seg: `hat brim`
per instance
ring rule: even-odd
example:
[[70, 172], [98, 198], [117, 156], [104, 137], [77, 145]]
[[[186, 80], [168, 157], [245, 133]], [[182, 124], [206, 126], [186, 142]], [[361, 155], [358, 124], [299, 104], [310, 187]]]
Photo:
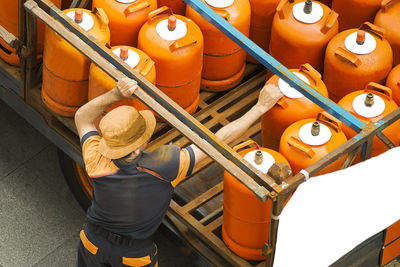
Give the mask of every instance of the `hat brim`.
[[146, 124], [146, 128], [143, 134], [134, 142], [122, 147], [117, 148], [113, 148], [109, 147], [103, 138], [100, 139], [98, 150], [100, 154], [107, 158], [112, 159], [118, 159], [123, 157], [131, 153], [144, 144], [149, 141], [154, 131], [156, 124], [156, 120], [152, 112], [148, 110], [138, 111], [144, 118]]

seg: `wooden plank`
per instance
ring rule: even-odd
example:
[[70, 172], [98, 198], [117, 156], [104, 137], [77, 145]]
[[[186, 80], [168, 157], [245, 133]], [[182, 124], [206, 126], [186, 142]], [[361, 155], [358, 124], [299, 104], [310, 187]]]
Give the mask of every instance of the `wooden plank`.
[[223, 189], [223, 181], [199, 196], [181, 208], [179, 209], [184, 213], [188, 213], [192, 211], [200, 206], [209, 200], [213, 198], [217, 195], [221, 193]]
[[214, 217], [218, 215], [218, 214], [223, 212], [223, 208], [222, 206], [218, 208], [204, 217], [200, 220], [198, 221], [203, 224], [204, 224], [210, 220], [214, 219], [212, 218]]
[[212, 232], [218, 228], [218, 227], [222, 226], [223, 220], [223, 215], [221, 215], [212, 222], [205, 227], [206, 229], [206, 231]]

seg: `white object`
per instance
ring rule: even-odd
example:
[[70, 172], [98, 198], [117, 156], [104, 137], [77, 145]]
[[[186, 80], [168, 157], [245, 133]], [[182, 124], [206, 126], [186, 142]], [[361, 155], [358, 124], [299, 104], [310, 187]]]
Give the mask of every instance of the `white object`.
[[218, 8], [225, 8], [232, 5], [234, 2], [234, 0], [205, 0], [207, 4], [213, 7]]
[[125, 4], [129, 4], [137, 1], [135, 0], [116, 0], [117, 2]]
[[365, 40], [363, 44], [359, 45], [357, 42], [357, 32], [353, 32], [345, 39], [345, 43], [344, 43], [347, 50], [355, 54], [362, 55], [368, 54], [374, 51], [376, 47], [377, 44], [375, 39], [370, 33], [366, 32], [365, 33]]
[[[94, 20], [91, 15], [83, 11], [83, 15], [82, 22], [78, 23], [77, 23], [80, 27], [86, 31], [87, 31], [91, 30], [94, 26]], [[66, 14], [66, 15], [74, 21], [75, 21], [75, 11], [71, 11]]]
[[263, 160], [262, 164], [259, 165], [254, 162], [255, 156], [255, 155], [258, 150], [254, 150], [249, 152], [244, 156], [244, 159], [254, 166], [255, 168], [265, 174], [265, 173], [269, 172], [268, 171], [275, 162], [275, 160], [268, 152], [260, 150], [261, 151], [263, 156]]
[[[297, 99], [303, 97], [304, 97], [304, 95], [291, 86], [286, 82], [280, 78], [279, 78], [278, 82], [278, 86], [281, 92], [287, 97], [293, 99]], [[296, 72], [293, 72], [294, 76], [295, 75], [301, 80], [310, 85], [309, 79], [304, 75], [300, 73]]]
[[294, 5], [293, 8], [292, 12], [295, 19], [301, 22], [308, 24], [310, 24], [318, 22], [323, 16], [324, 12], [322, 7], [319, 3], [315, 2], [312, 2], [312, 11], [308, 14], [304, 12], [304, 10], [305, 2], [301, 2]]
[[301, 169], [299, 173], [303, 174], [305, 178], [305, 181], [308, 181], [310, 178], [310, 176], [308, 172], [304, 169]]
[[326, 143], [331, 139], [332, 133], [330, 129], [325, 124], [319, 123], [320, 127], [320, 133], [314, 137], [311, 132], [313, 122], [311, 122], [304, 125], [300, 128], [299, 133], [300, 140], [304, 143], [308, 145], [314, 146], [318, 146], [322, 145]]
[[[135, 68], [139, 63], [140, 61], [140, 57], [134, 50], [130, 49], [128, 49], [128, 58], [125, 60], [124, 60], [131, 68]], [[120, 48], [117, 48], [112, 51], [112, 52], [119, 57], [120, 57]]]
[[159, 22], [156, 27], [156, 30], [159, 36], [163, 39], [169, 41], [174, 41], [182, 38], [186, 35], [187, 31], [187, 27], [185, 23], [181, 20], [180, 19], [176, 19], [176, 28], [172, 31], [171, 32], [168, 28], [168, 19], [166, 19]]
[[280, 215], [274, 267], [286, 267], [290, 266], [303, 267], [324, 267], [332, 264], [365, 240], [388, 227], [400, 219], [400, 213], [399, 204], [400, 174], [398, 170], [398, 163], [400, 156], [400, 148], [393, 148], [385, 153], [346, 169], [312, 178], [298, 187]]
[[358, 95], [358, 96], [354, 98], [352, 105], [354, 110], [357, 114], [366, 118], [372, 118], [380, 115], [384, 112], [385, 108], [385, 103], [383, 99], [380, 96], [373, 94], [374, 98], [374, 102], [372, 106], [369, 107], [365, 105], [365, 100], [367, 95], [366, 93], [364, 94]]

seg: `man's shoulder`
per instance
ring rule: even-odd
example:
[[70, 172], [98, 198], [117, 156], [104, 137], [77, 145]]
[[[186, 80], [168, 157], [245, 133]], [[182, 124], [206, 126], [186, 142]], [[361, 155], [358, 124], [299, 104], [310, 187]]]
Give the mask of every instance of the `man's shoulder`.
[[144, 153], [142, 157], [139, 159], [138, 164], [139, 167], [155, 172], [161, 176], [169, 181], [173, 180], [177, 177], [179, 168], [180, 153], [181, 149], [175, 145], [164, 145], [151, 152]]

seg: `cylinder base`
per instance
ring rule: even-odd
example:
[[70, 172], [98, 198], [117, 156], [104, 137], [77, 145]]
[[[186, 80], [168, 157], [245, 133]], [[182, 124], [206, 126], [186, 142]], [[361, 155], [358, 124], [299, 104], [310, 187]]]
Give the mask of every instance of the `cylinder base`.
[[228, 78], [223, 80], [209, 80], [202, 78], [201, 81], [201, 89], [205, 91], [212, 91], [216, 92], [228, 90], [232, 88], [238, 84], [243, 78], [246, 64], [243, 64], [243, 65], [239, 72]]
[[251, 248], [247, 247], [245, 247], [239, 244], [232, 240], [226, 232], [224, 226], [222, 226], [222, 237], [224, 242], [228, 247], [229, 249], [239, 256], [245, 259], [250, 260], [265, 260], [267, 256], [262, 256], [262, 248], [258, 249]]

